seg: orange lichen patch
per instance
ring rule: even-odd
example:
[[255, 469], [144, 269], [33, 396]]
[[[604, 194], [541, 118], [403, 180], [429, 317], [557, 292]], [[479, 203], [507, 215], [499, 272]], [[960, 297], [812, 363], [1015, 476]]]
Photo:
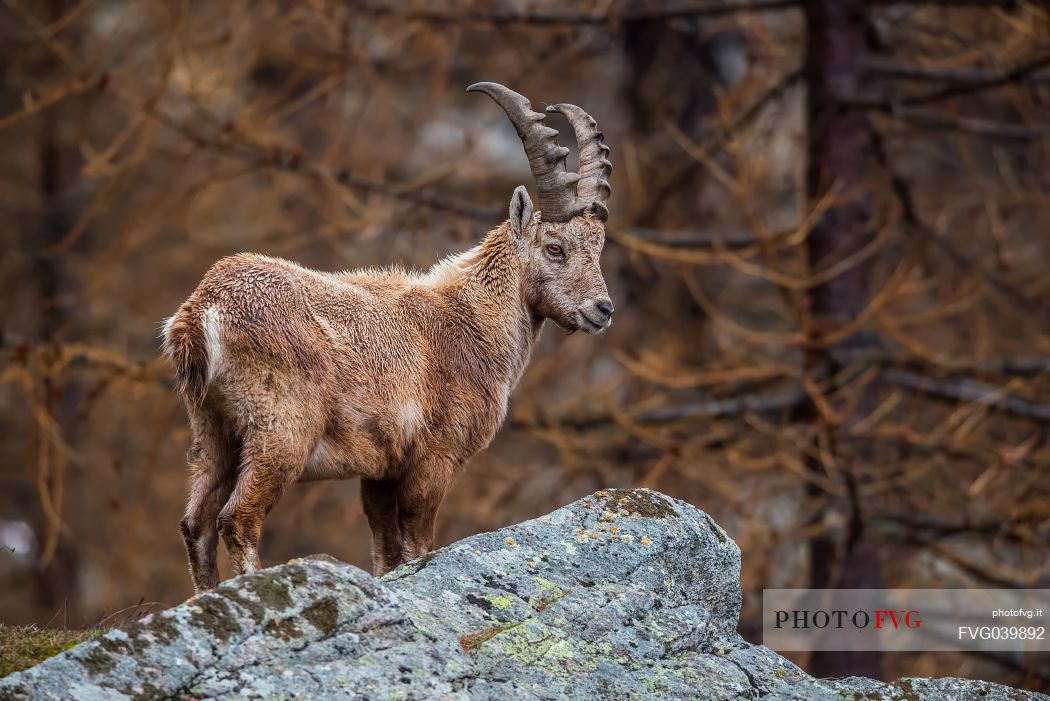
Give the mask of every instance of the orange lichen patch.
[[639, 542], [644, 546], [648, 547], [651, 546], [651, 542], [648, 536], [642, 536], [642, 537]]
[[618, 503], [611, 508], [605, 508], [599, 518], [599, 525], [605, 527], [618, 518], [627, 517], [632, 516], [632, 511], [628, 508], [623, 507]]
[[460, 648], [465, 652], [470, 652], [499, 633], [513, 627], [513, 623], [493, 626], [476, 632], [461, 634], [459, 637]]
[[609, 528], [610, 532], [615, 533], [619, 531], [619, 528], [615, 526], [612, 526]]
[[[602, 540], [601, 533], [585, 529], [576, 530], [576, 534], [575, 538], [576, 542], [581, 543], [587, 542], [587, 540]], [[596, 528], [600, 531], [602, 527], [601, 524], [596, 524]]]
[[552, 583], [546, 582], [549, 586], [554, 587], [555, 591], [551, 594], [541, 599], [533, 599], [529, 601], [530, 605], [538, 612], [542, 612], [551, 604], [561, 599], [567, 595], [569, 591], [558, 590]]
[[505, 540], [506, 544], [512, 547], [520, 547], [511, 537], [507, 537]]

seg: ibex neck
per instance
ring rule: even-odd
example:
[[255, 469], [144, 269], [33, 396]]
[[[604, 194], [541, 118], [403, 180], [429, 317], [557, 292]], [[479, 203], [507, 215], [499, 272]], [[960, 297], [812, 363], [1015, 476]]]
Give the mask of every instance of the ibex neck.
[[483, 290], [494, 299], [498, 298], [521, 297], [522, 270], [515, 243], [509, 230], [509, 226], [505, 223], [487, 234], [485, 238], [469, 252], [471, 261], [469, 269], [469, 284]]
[[494, 364], [493, 370], [497, 370], [512, 386], [517, 383], [529, 359], [543, 320], [534, 318], [526, 301], [523, 288], [524, 276], [516, 244], [509, 229], [509, 223], [505, 223], [490, 233], [475, 247], [441, 264], [429, 275], [443, 281], [443, 285], [476, 321], [482, 351], [486, 356], [485, 360]]

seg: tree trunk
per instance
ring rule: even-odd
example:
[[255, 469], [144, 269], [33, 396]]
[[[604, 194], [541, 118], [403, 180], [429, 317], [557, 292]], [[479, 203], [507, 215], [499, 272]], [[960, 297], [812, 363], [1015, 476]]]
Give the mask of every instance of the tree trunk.
[[[859, 93], [867, 41], [864, 0], [806, 0], [804, 7], [807, 30], [807, 42], [804, 74], [807, 85], [807, 123], [809, 134], [806, 181], [808, 199], [811, 206], [833, 189], [837, 196], [808, 237], [807, 252], [811, 274], [836, 263], [869, 243], [874, 236], [868, 178], [876, 170], [870, 127], [865, 111], [846, 107], [836, 97]], [[865, 457], [850, 449], [845, 432], [852, 417], [845, 417], [847, 425], [830, 425], [813, 406], [808, 409], [816, 438], [833, 457], [836, 475], [845, 481], [849, 498], [845, 507], [849, 515], [845, 533], [824, 531], [810, 540], [810, 586], [814, 588], [876, 588], [880, 586], [879, 562], [864, 525], [857, 494], [857, 465]], [[813, 341], [854, 320], [865, 309], [870, 293], [871, 270], [870, 259], [810, 289], [807, 300], [810, 313], [808, 336]], [[817, 652], [812, 655], [809, 672], [819, 677], [858, 675], [879, 678], [881, 665], [879, 653]], [[832, 358], [832, 350], [864, 346], [864, 336], [856, 333], [832, 347], [810, 347], [805, 356], [806, 372], [818, 380], [833, 377], [839, 369]], [[816, 521], [823, 521], [833, 505], [831, 496], [811, 485], [810, 496], [824, 502]], [[823, 472], [827, 467], [817, 458], [810, 458], [810, 470]], [[866, 404], [862, 399], [857, 408], [862, 412]]]
[[[37, 339], [51, 348], [56, 347], [69, 316], [69, 300], [76, 284], [62, 259], [47, 250], [66, 235], [71, 224], [67, 194], [71, 151], [63, 142], [61, 131], [62, 113], [68, 104], [60, 103], [45, 111], [41, 119], [38, 145], [40, 205], [43, 211], [37, 236], [31, 247], [41, 306]], [[73, 543], [56, 532], [59, 524], [42, 515], [37, 531], [44, 549], [36, 579], [37, 604], [49, 613], [63, 608], [65, 617], [55, 619], [61, 625], [68, 618], [70, 601], [76, 602], [77, 556]], [[59, 428], [62, 436], [68, 440], [73, 427], [72, 418], [75, 411], [77, 386], [73, 383], [64, 383], [48, 369], [43, 379], [42, 394], [43, 407]], [[43, 431], [38, 431], [42, 463], [48, 467], [41, 481], [54, 510], [61, 516], [66, 467], [62, 457]], [[58, 22], [70, 8], [69, 0], [48, 0], [46, 21], [50, 24]], [[40, 65], [39, 74], [53, 80], [65, 69], [49, 51]], [[50, 540], [57, 536], [57, 541], [49, 548]]]

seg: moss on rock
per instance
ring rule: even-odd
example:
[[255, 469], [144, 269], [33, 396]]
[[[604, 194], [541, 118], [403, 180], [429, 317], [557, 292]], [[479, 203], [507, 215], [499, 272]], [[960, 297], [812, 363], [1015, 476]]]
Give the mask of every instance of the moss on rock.
[[289, 618], [285, 619], [273, 620], [266, 624], [264, 630], [267, 635], [286, 641], [301, 638], [303, 634], [298, 625], [295, 619]]
[[661, 495], [648, 489], [629, 489], [613, 488], [596, 492], [594, 496], [602, 500], [605, 508], [628, 512], [633, 516], [640, 516], [650, 518], [676, 518], [678, 514], [668, 500]]
[[302, 616], [323, 634], [327, 636], [332, 634], [338, 626], [339, 620], [339, 609], [337, 600], [331, 596], [319, 600], [303, 610]]
[[225, 598], [216, 594], [207, 594], [197, 598], [189, 618], [191, 623], [210, 632], [219, 640], [223, 642], [229, 641], [233, 636], [243, 634], [243, 630], [232, 611], [228, 602]]
[[80, 659], [81, 664], [90, 674], [98, 676], [106, 674], [114, 670], [116, 666], [115, 660], [105, 651], [100, 646], [96, 646], [89, 649]]

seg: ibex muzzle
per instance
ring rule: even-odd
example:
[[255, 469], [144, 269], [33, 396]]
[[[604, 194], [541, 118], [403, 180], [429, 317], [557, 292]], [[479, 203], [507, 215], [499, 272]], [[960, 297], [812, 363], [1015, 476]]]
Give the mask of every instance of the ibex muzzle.
[[192, 427], [190, 496], [182, 528], [196, 591], [217, 585], [216, 548], [221, 535], [237, 575], [259, 567], [258, 544], [264, 518], [288, 486], [298, 481], [361, 477], [363, 506], [372, 531], [374, 567], [378, 575], [431, 550], [437, 507], [468, 459], [488, 445], [505, 418], [509, 397], [527, 364], [545, 318], [568, 330], [598, 334], [610, 326], [614, 308], [599, 268], [610, 189], [608, 151], [594, 121], [582, 109], [565, 103], [547, 108], [570, 119], [580, 148], [579, 174], [566, 171], [566, 150], [523, 96], [495, 83], [479, 83], [468, 89], [487, 93], [506, 111], [522, 139], [535, 178], [541, 211], [536, 213], [525, 187], [518, 186], [511, 197], [509, 219], [493, 230], [476, 247], [438, 263], [423, 275], [396, 270], [331, 273], [309, 270], [288, 261], [244, 253], [218, 261], [164, 328], [164, 342]]

